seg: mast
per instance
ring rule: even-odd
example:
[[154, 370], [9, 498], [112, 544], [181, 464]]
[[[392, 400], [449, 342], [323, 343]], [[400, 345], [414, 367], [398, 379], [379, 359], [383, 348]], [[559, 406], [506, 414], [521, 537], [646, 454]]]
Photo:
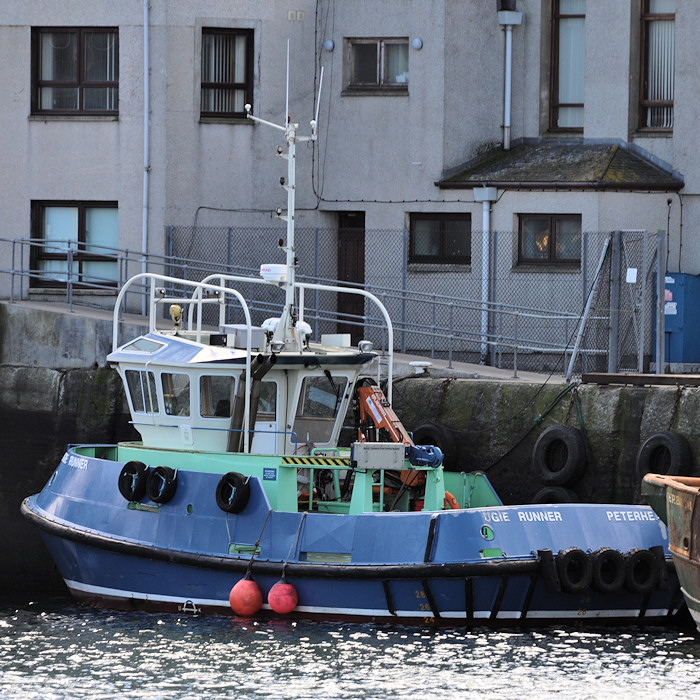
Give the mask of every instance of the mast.
[[285, 103], [285, 125], [279, 125], [253, 115], [251, 105], [245, 104], [245, 110], [248, 118], [284, 132], [287, 149], [286, 153], [278, 146], [278, 155], [287, 160], [287, 179], [282, 181], [282, 186], [287, 192], [287, 210], [284, 216], [279, 209], [277, 214], [287, 223], [286, 244], [282, 247], [286, 254], [286, 277], [278, 283], [285, 288], [285, 307], [273, 335], [272, 341], [286, 345], [299, 342], [299, 332], [296, 326], [295, 301], [295, 274], [296, 264], [294, 235], [295, 227], [296, 155], [297, 143], [317, 140], [317, 129], [318, 107], [323, 76], [323, 67], [320, 72], [319, 93], [315, 117], [310, 121], [311, 135], [302, 137], [297, 135], [298, 124], [292, 122], [288, 113], [289, 93], [289, 40], [287, 46], [287, 89]]

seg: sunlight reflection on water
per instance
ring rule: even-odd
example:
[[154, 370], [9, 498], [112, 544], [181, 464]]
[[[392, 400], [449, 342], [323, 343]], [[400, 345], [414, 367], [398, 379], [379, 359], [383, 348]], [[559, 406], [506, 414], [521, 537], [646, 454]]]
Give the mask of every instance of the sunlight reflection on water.
[[555, 693], [561, 698], [655, 698], [700, 696], [700, 640], [689, 631], [669, 628], [623, 629], [466, 630], [455, 628], [433, 630], [375, 625], [278, 621], [257, 623], [216, 616], [201, 617], [96, 611], [63, 601], [0, 607], [0, 696], [29, 698], [116, 697], [180, 698], [236, 696], [250, 698], [433, 698], [437, 695], [466, 698], [497, 694], [503, 698], [523, 698]]

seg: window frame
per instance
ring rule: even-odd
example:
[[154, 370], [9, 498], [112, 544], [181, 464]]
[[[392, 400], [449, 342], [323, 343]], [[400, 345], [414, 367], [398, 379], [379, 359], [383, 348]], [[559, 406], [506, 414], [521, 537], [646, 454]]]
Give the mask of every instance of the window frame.
[[[386, 78], [386, 47], [390, 45], [406, 46], [406, 59], [408, 64], [408, 53], [409, 41], [408, 37], [350, 37], [345, 39], [344, 46], [345, 50], [344, 63], [345, 68], [344, 89], [344, 94], [385, 94], [408, 95], [410, 77], [404, 82], [389, 82]], [[377, 45], [377, 82], [358, 82], [354, 79], [355, 47], [359, 45], [370, 45], [371, 43]], [[406, 71], [410, 76], [410, 68]]]
[[[204, 90], [228, 90], [234, 93], [237, 89], [245, 92], [244, 104], [254, 105], [254, 29], [240, 28], [216, 27], [207, 26], [201, 28], [199, 109], [201, 121], [238, 120], [242, 119], [248, 121], [245, 109], [241, 111], [216, 111], [204, 109]], [[222, 35], [230, 37], [246, 36], [246, 44], [245, 55], [246, 65], [244, 69], [245, 76], [243, 82], [204, 81], [204, 54], [205, 39], [206, 35]]]
[[[558, 223], [562, 221], [577, 221], [582, 235], [582, 217], [578, 214], [529, 213], [529, 214], [518, 214], [518, 242], [517, 265], [558, 266], [581, 266], [581, 252], [578, 258], [559, 258], [556, 254], [556, 247], [558, 231]], [[548, 220], [551, 239], [548, 243], [548, 258], [527, 258], [523, 252], [523, 234], [527, 220]]]
[[[119, 27], [110, 27], [92, 26], [90, 27], [31, 27], [32, 72], [31, 99], [31, 113], [35, 115], [86, 116], [119, 116]], [[50, 33], [77, 34], [78, 44], [76, 74], [76, 80], [46, 80], [41, 77], [41, 36]], [[116, 70], [115, 80], [97, 81], [88, 80], [85, 74], [86, 69], [85, 48], [85, 36], [91, 33], [114, 34], [115, 44], [115, 54], [114, 62]], [[49, 109], [41, 107], [41, 90], [45, 88], [75, 88], [78, 92], [78, 109]], [[84, 90], [93, 88], [113, 88], [115, 109], [84, 109]]]
[[[640, 74], [638, 116], [638, 130], [643, 131], [666, 132], [673, 132], [674, 112], [674, 99], [668, 100], [657, 100], [645, 98], [649, 77], [649, 26], [651, 22], [662, 21], [674, 21], [674, 48], [675, 46], [675, 13], [666, 13], [650, 12], [650, 0], [641, 0], [640, 27]], [[649, 111], [655, 108], [670, 108], [671, 126], [648, 126], [646, 122]], [[672, 79], [675, 83], [675, 55], [674, 57], [673, 74]]]
[[[471, 266], [472, 226], [472, 218], [469, 212], [459, 212], [447, 213], [439, 212], [433, 213], [419, 212], [409, 214], [408, 265], [419, 265], [452, 266], [456, 265], [463, 266]], [[426, 255], [415, 253], [415, 240], [414, 223], [418, 221], [436, 221], [440, 221], [440, 252], [436, 255]], [[468, 228], [467, 254], [463, 256], [451, 255], [445, 252], [445, 234], [444, 223], [448, 221], [457, 221], [464, 222]]]
[[[119, 206], [117, 201], [46, 200], [35, 200], [31, 202], [32, 212], [32, 240], [30, 262], [32, 274], [30, 278], [30, 288], [54, 288], [65, 289], [68, 285], [68, 245], [65, 246], [65, 252], [46, 252], [45, 247], [60, 247], [62, 239], [57, 239], [57, 246], [46, 246], [44, 234], [46, 209], [51, 208], [78, 208], [77, 241], [70, 241], [77, 247], [72, 254], [72, 261], [79, 267], [70, 284], [76, 288], [94, 288], [97, 282], [82, 282], [84, 263], [99, 262], [106, 262], [118, 264], [117, 250], [118, 240], [114, 244], [114, 255], [89, 252], [89, 247], [86, 241], [87, 224], [87, 210], [100, 208], [105, 209], [115, 209], [118, 217]], [[45, 278], [46, 272], [40, 269], [40, 264], [47, 261], [62, 261], [66, 263], [66, 281]], [[99, 283], [102, 288], [117, 288], [119, 284], [118, 279], [112, 282], [101, 280]], [[110, 248], [106, 246], [96, 246], [96, 248]]]
[[152, 370], [137, 368], [126, 368], [124, 372], [124, 382], [133, 413], [141, 415], [158, 415], [160, 411], [157, 392], [156, 375]]
[[[583, 132], [583, 126], [558, 126], [560, 108], [585, 108], [585, 103], [565, 103], [559, 101], [560, 35], [560, 23], [562, 18], [571, 19], [581, 18], [585, 21], [585, 14], [561, 14], [560, 9], [560, 0], [552, 0], [551, 32], [550, 47], [550, 88], [549, 111], [549, 131], [579, 133]], [[585, 28], [584, 30], [584, 43], [585, 41]]]

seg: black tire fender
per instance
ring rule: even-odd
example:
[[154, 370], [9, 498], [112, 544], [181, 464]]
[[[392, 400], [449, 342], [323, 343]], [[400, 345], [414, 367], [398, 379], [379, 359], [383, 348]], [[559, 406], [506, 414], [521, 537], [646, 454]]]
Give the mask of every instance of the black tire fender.
[[591, 554], [592, 576], [592, 587], [598, 592], [607, 594], [616, 592], [621, 589], [625, 581], [626, 575], [625, 559], [622, 553], [609, 547], [601, 547]]
[[553, 425], [544, 430], [537, 440], [533, 451], [532, 462], [533, 470], [543, 484], [555, 486], [564, 486], [578, 481], [584, 473], [587, 462], [585, 444], [583, 435], [579, 429], [563, 425]]
[[118, 487], [121, 494], [127, 501], [139, 501], [146, 495], [146, 491], [148, 475], [148, 469], [146, 465], [138, 461], [133, 460], [126, 463], [123, 467], [118, 478]]
[[686, 439], [680, 434], [670, 431], [662, 431], [651, 435], [645, 440], [638, 452], [636, 462], [636, 471], [637, 481], [641, 482], [645, 474], [650, 473], [665, 475], [689, 475], [692, 469], [692, 455], [690, 447]]
[[436, 446], [442, 451], [443, 457], [443, 466], [447, 469], [456, 465], [457, 449], [457, 445], [456, 440], [453, 434], [448, 428], [436, 423], [427, 423], [419, 426], [412, 433], [414, 444], [419, 445], [431, 445]]
[[244, 510], [249, 500], [250, 492], [249, 478], [237, 472], [229, 472], [222, 477], [217, 485], [216, 494], [216, 501], [219, 508], [224, 511], [229, 513], [238, 514]]
[[551, 504], [574, 503], [580, 502], [578, 496], [573, 490], [559, 486], [548, 486], [537, 492], [531, 500], [531, 504]]
[[562, 590], [568, 593], [579, 594], [590, 587], [592, 579], [592, 567], [591, 562], [587, 554], [582, 550], [576, 547], [571, 547], [558, 552], [555, 558], [557, 572], [560, 582]]
[[177, 475], [174, 469], [164, 466], [157, 466], [150, 473], [147, 480], [146, 492], [150, 500], [156, 503], [163, 504], [169, 502], [173, 497], [177, 489]]
[[625, 557], [625, 586], [631, 593], [644, 594], [649, 592], [655, 588], [659, 579], [659, 559], [654, 553], [647, 549], [642, 549], [636, 548], [629, 551]]

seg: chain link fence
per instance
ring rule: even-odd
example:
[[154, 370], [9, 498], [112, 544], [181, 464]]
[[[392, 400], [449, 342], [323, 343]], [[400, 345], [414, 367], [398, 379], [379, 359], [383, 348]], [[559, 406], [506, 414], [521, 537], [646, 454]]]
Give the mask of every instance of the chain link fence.
[[[408, 231], [368, 229], [364, 231], [363, 281], [343, 280], [341, 285], [361, 287], [382, 299], [394, 323], [394, 351], [402, 353], [527, 370], [574, 375], [590, 371], [646, 371], [652, 354], [655, 298], [654, 282], [657, 236], [644, 231], [582, 232], [580, 264], [517, 264], [518, 232], [489, 232], [488, 268], [482, 267], [482, 233], [473, 231], [470, 264], [411, 264], [408, 255]], [[285, 228], [171, 227], [166, 230], [167, 257], [174, 261], [168, 274], [195, 281], [215, 271], [258, 278], [260, 263], [284, 263]], [[309, 291], [305, 292], [305, 318], [314, 328], [314, 337], [354, 329], [353, 337], [367, 337], [379, 348], [386, 348], [387, 339], [379, 333], [380, 319], [369, 303], [350, 314], [334, 293]], [[348, 272], [339, 267], [338, 245], [341, 238], [338, 229], [296, 228], [297, 281], [337, 284]], [[240, 290], [249, 301], [255, 324], [278, 312], [283, 293], [273, 286], [253, 284]], [[229, 322], [240, 323], [242, 319], [232, 307]], [[482, 269], [488, 269], [488, 279], [484, 280]]]

